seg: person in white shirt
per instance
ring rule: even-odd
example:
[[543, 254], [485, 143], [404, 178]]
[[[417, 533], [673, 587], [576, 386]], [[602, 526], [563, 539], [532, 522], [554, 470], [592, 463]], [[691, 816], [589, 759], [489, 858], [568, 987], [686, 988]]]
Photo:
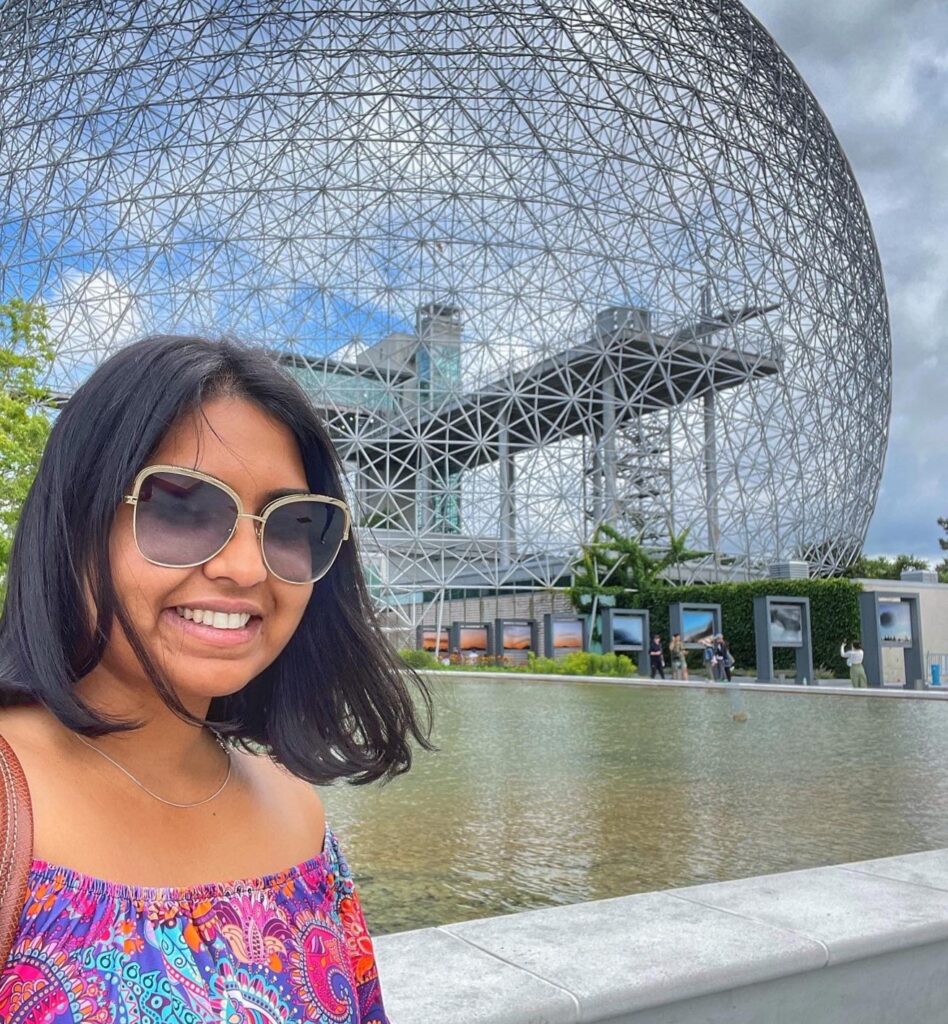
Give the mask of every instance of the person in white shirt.
[[852, 687], [863, 688], [868, 688], [867, 677], [863, 666], [864, 654], [861, 643], [855, 641], [849, 650], [845, 649], [847, 641], [843, 641], [840, 651], [841, 656], [845, 659], [849, 668]]

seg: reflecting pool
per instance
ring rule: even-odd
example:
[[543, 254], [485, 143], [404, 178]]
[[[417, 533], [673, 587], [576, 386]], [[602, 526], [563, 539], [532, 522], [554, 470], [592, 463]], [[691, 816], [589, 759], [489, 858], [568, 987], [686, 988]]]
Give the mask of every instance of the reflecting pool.
[[321, 790], [329, 820], [341, 837], [354, 868], [370, 927], [378, 934], [522, 910], [948, 846], [948, 702], [839, 696], [744, 692], [747, 722], [735, 722], [727, 695], [723, 691], [645, 688], [609, 684], [449, 680], [434, 682], [437, 754], [419, 753], [412, 771], [381, 789], [337, 785]]

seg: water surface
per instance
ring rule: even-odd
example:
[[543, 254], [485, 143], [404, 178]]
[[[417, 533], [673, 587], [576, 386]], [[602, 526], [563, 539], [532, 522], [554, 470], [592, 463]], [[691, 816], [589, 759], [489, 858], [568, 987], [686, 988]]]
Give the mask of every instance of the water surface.
[[743, 695], [748, 722], [736, 723], [727, 696], [721, 691], [645, 688], [607, 684], [449, 680], [434, 682], [437, 754], [419, 753], [411, 772], [380, 789], [339, 785], [321, 790], [329, 817], [352, 862], [370, 927], [378, 934], [528, 909], [948, 846], [948, 702], [748, 692]]

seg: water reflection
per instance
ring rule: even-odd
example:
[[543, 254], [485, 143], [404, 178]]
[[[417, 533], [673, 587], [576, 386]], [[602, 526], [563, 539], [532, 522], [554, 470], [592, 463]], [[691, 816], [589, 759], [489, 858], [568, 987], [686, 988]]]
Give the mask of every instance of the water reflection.
[[336, 786], [322, 790], [328, 813], [354, 864], [370, 926], [377, 934], [551, 905], [948, 846], [948, 708], [940, 702], [746, 693], [747, 723], [734, 723], [728, 699], [721, 691], [640, 689], [609, 685], [457, 681], [436, 684], [436, 754], [419, 753], [413, 771], [382, 789]]

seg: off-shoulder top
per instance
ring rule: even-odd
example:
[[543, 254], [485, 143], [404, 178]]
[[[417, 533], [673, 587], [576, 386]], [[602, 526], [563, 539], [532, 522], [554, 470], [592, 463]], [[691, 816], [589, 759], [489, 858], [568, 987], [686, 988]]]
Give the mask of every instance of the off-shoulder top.
[[0, 975], [0, 1020], [6, 1024], [277, 1024], [386, 1024], [373, 948], [347, 862], [329, 825], [322, 853], [286, 871], [242, 881], [177, 888], [138, 887], [109, 882], [39, 860], [33, 861], [27, 898], [11, 954]]

